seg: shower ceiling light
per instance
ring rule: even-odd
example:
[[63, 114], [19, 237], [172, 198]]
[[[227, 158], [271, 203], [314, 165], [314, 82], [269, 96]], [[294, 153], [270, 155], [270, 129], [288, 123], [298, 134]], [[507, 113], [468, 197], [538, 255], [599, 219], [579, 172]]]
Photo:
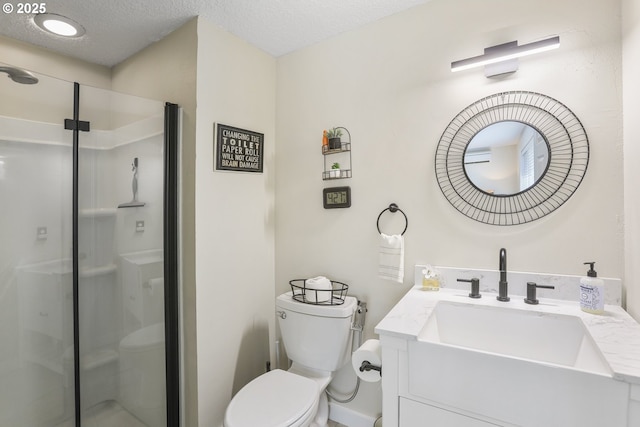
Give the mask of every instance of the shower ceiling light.
[[34, 22], [42, 29], [50, 33], [66, 37], [79, 37], [85, 34], [85, 29], [79, 24], [71, 19], [61, 15], [46, 13], [44, 14], [39, 14], [34, 17]]
[[516, 41], [511, 42], [485, 49], [484, 55], [474, 57], [452, 62], [450, 71], [455, 72], [488, 65], [504, 61], [512, 60], [517, 58], [558, 48], [560, 44], [559, 36], [555, 36], [550, 38], [518, 46]]

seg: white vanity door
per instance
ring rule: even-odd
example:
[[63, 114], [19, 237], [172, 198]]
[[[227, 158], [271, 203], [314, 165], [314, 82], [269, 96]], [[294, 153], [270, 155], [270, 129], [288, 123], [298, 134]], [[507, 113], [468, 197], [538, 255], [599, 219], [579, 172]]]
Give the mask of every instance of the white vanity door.
[[490, 423], [446, 410], [404, 398], [400, 398], [400, 411], [399, 415], [400, 419], [399, 427], [443, 427], [447, 426], [466, 427], [481, 427], [496, 426], [497, 424]]

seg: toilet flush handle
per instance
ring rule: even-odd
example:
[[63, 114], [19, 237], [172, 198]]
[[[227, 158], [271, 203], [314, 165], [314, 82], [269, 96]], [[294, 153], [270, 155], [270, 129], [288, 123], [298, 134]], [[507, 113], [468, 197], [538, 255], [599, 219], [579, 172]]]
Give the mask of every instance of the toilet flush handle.
[[276, 313], [280, 318], [284, 320], [287, 316], [286, 317], [286, 312], [284, 311], [277, 311]]

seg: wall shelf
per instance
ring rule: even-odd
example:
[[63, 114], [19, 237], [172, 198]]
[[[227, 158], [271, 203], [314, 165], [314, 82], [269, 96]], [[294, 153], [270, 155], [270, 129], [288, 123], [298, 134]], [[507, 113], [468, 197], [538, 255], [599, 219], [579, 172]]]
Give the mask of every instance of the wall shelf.
[[90, 208], [86, 209], [79, 209], [79, 218], [94, 218], [107, 217], [111, 217], [116, 215], [117, 209], [113, 208]]
[[349, 169], [341, 169], [339, 170], [328, 170], [323, 172], [323, 180], [332, 180], [350, 178], [352, 177], [351, 170]]
[[327, 146], [322, 145], [322, 151], [323, 155], [337, 154], [338, 153], [351, 151], [351, 143], [349, 142], [342, 142], [342, 144], [341, 148], [335, 149], [331, 149]]
[[[332, 180], [350, 178], [352, 177], [351, 148], [351, 137], [349, 131], [343, 127], [337, 127], [340, 129], [344, 129], [346, 132], [348, 140], [344, 141], [341, 141], [341, 148], [330, 149], [329, 146], [323, 145], [322, 148], [322, 153], [324, 157], [324, 169], [322, 175], [322, 180]], [[339, 163], [341, 167], [338, 169], [332, 169], [333, 163]]]

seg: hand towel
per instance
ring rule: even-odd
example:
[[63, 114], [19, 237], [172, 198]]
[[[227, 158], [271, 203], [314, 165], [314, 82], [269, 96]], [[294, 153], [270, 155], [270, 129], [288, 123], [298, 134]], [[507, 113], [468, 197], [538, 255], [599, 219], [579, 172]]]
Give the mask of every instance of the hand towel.
[[402, 235], [386, 235], [382, 232], [380, 235], [379, 260], [379, 277], [385, 279], [402, 283], [404, 276], [404, 241]]

